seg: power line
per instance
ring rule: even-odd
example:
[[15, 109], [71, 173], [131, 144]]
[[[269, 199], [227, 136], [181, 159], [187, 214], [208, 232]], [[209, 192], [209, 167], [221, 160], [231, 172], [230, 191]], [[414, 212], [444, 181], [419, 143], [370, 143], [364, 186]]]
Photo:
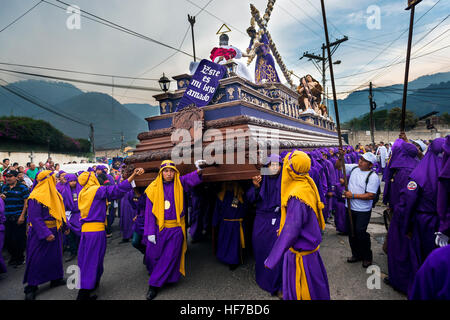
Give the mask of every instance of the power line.
[[[86, 18], [109, 27], [120, 31], [137, 37], [160, 45], [182, 53], [188, 56], [193, 57], [192, 55], [184, 51], [178, 49], [159, 41], [122, 26], [88, 12], [80, 9], [80, 11], [95, 18], [94, 19], [87, 16], [80, 15]], [[48, 4], [52, 5], [65, 11], [67, 9], [54, 4], [45, 0], [41, 0]], [[64, 2], [59, 0], [54, 0], [61, 3], [67, 6], [71, 6]]]
[[13, 21], [2, 29], [1, 28], [0, 33], [2, 32], [12, 25], [18, 21], [23, 17], [30, 12], [39, 5], [40, 5], [43, 0], [41, 0], [32, 7], [28, 10]]
[[[22, 67], [46, 70], [63, 72], [90, 75], [97, 76], [110, 77], [128, 79], [134, 79], [134, 77], [127, 76], [123, 76], [107, 74], [94, 73], [79, 71], [65, 69], [57, 68], [46, 67], [21, 64], [8, 63], [4, 62], [0, 62], [0, 65], [4, 65]], [[146, 78], [139, 78], [142, 80], [154, 81], [158, 81], [160, 79]]]
[[136, 86], [130, 87], [130, 86], [107, 83], [83, 80], [61, 77], [31, 73], [5, 69], [0, 68], [1, 71], [15, 73], [32, 76], [52, 79], [72, 82], [76, 82], [94, 85], [112, 87], [123, 88], [127, 88], [135, 90], [141, 90], [148, 91], [159, 92], [162, 91], [158, 88], [144, 87]]
[[[10, 88], [8, 87], [10, 87], [23, 91], [22, 89], [17, 88], [10, 84], [6, 81], [2, 79], [0, 79], [0, 80], [4, 82], [9, 86], [1, 85], [0, 86], [0, 87], [17, 96], [47, 111], [55, 114], [61, 117], [80, 124], [85, 126], [89, 126], [89, 124], [72, 118], [57, 111], [55, 111], [54, 107], [53, 109], [49, 107], [45, 106], [39, 102], [17, 91]], [[32, 96], [31, 94], [27, 93], [28, 95]]]
[[[153, 70], [161, 65], [170, 59], [178, 53], [179, 52], [174, 52], [174, 53], [170, 55], [157, 64], [153, 66], [149, 69], [147, 70], [139, 76], [135, 78], [134, 78], [130, 84], [130, 86], [133, 85], [135, 80], [137, 79], [141, 79], [141, 75], [142, 76]], [[189, 25], [180, 44], [178, 48], [179, 49], [181, 49], [188, 34], [190, 27]], [[196, 17], [203, 12], [210, 3], [215, 0], [210, 0], [205, 6], [200, 9], [200, 11], [194, 16]], [[119, 97], [123, 97], [127, 92], [128, 88], [127, 88], [124, 93], [125, 94]]]
[[[358, 69], [358, 73], [357, 71], [354, 75], [359, 73], [359, 71], [363, 70], [365, 67], [371, 63], [376, 59], [390, 47], [406, 33], [409, 29], [405, 29], [399, 36], [392, 41], [384, 48], [373, 58], [361, 68]], [[416, 20], [416, 24], [419, 21], [435, 7], [441, 0], [438, 0], [434, 5], [421, 16]], [[338, 79], [340, 78], [335, 78]]]

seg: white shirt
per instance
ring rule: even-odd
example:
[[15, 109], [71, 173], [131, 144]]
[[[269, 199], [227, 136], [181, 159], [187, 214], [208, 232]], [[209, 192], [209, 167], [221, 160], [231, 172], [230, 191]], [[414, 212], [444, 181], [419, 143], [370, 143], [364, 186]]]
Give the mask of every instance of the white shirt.
[[384, 168], [386, 164], [386, 160], [388, 156], [388, 152], [386, 147], [384, 146], [380, 146], [377, 150], [376, 154], [378, 155], [379, 153], [380, 157], [381, 163], [382, 168]]
[[[357, 164], [346, 164], [346, 172], [351, 174], [348, 183], [348, 187], [349, 191], [353, 194], [357, 194], [372, 193], [376, 194], [380, 185], [380, 179], [376, 173], [372, 173], [370, 177], [366, 188], [366, 181], [367, 177], [371, 171], [362, 171], [359, 169]], [[366, 212], [372, 210], [372, 206], [373, 200], [351, 199], [351, 209], [355, 211]], [[347, 207], [347, 200], [346, 205]]]

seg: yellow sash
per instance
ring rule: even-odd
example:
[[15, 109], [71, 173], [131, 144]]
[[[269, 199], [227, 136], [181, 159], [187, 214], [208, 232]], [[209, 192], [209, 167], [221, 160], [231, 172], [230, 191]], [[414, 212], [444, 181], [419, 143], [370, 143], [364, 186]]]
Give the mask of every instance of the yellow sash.
[[[57, 227], [57, 223], [56, 220], [48, 220], [50, 221], [45, 220], [44, 222], [47, 227], [47, 228], [51, 229], [49, 228], [55, 228]], [[30, 227], [32, 227], [32, 223], [30, 221], [29, 226]]]
[[95, 232], [104, 231], [105, 229], [105, 223], [101, 222], [86, 222], [82, 225], [81, 230], [83, 232]]
[[315, 252], [319, 250], [320, 244], [317, 248], [311, 251], [304, 251], [300, 252], [295, 250], [291, 247], [292, 248], [288, 249], [296, 255], [296, 290], [297, 300], [311, 300], [309, 289], [303, 262], [303, 256], [308, 255]]
[[240, 225], [240, 239], [242, 248], [245, 248], [245, 241], [243, 229], [242, 223], [243, 219], [242, 218], [240, 219], [222, 219], [225, 221], [231, 221], [231, 222], [235, 221], [239, 221]]
[[185, 229], [185, 218], [183, 217], [182, 216], [179, 223], [177, 220], [164, 220], [164, 223], [163, 228], [170, 228], [181, 227], [183, 234], [184, 239], [183, 242], [181, 255], [180, 268], [180, 272], [184, 277], [185, 275], [185, 254], [187, 250], [186, 227]]

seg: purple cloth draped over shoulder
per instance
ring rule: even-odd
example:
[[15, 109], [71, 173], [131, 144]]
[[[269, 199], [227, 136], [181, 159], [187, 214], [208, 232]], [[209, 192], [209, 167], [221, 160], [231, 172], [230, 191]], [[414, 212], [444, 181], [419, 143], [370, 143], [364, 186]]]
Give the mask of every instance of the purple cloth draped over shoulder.
[[255, 52], [257, 56], [255, 67], [255, 82], [258, 84], [263, 82], [263, 80], [270, 82], [280, 82], [275, 66], [275, 62], [273, 57], [270, 52], [269, 43], [267, 36], [264, 33], [261, 38], [262, 45], [256, 48]]
[[[279, 264], [283, 264], [282, 282], [283, 300], [297, 300], [296, 287], [296, 255], [288, 249], [292, 247], [295, 250], [300, 252], [305, 251], [311, 251], [317, 248], [322, 241], [321, 231], [315, 214], [312, 209], [296, 198], [289, 198], [286, 210], [286, 219], [284, 227], [269, 255], [265, 263], [268, 268], [273, 269]], [[303, 262], [310, 295], [312, 300], [330, 300], [330, 293], [326, 269], [321, 258], [319, 248], [316, 252], [303, 256]]]
[[[65, 225], [58, 231], [56, 227], [52, 228], [48, 228], [44, 221], [56, 221], [49, 213], [49, 209], [33, 199], [28, 201], [28, 221], [29, 225], [27, 241], [26, 256], [26, 267], [23, 282], [31, 286], [36, 286], [54, 280], [62, 279], [64, 275], [62, 256], [62, 232], [65, 228]], [[47, 241], [46, 238], [53, 234], [56, 240], [51, 241]]]

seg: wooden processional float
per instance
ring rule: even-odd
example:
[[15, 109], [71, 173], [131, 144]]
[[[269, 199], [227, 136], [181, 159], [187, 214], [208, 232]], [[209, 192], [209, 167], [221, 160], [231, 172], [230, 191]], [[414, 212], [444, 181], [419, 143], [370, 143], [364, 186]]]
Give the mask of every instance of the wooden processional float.
[[[261, 164], [269, 154], [297, 149], [310, 150], [321, 147], [337, 147], [339, 143], [334, 122], [328, 117], [315, 112], [304, 112], [301, 105], [302, 99], [289, 78], [289, 87], [279, 82], [255, 83], [240, 76], [237, 71], [238, 65], [232, 58], [223, 63], [217, 64], [210, 61], [202, 60], [193, 75], [185, 74], [172, 77], [177, 83], [177, 89], [153, 96], [159, 103], [160, 115], [146, 118], [149, 130], [138, 135], [139, 143], [133, 151], [133, 155], [125, 159], [128, 170], [137, 167], [143, 167], [146, 173], [136, 178], [136, 186], [146, 186], [157, 176], [162, 160], [173, 160], [182, 175], [195, 170], [195, 160], [203, 159], [207, 161], [203, 171], [203, 182], [247, 180], [260, 173]], [[252, 14], [261, 23], [259, 14], [252, 5]], [[279, 65], [281, 57], [275, 57]]]

